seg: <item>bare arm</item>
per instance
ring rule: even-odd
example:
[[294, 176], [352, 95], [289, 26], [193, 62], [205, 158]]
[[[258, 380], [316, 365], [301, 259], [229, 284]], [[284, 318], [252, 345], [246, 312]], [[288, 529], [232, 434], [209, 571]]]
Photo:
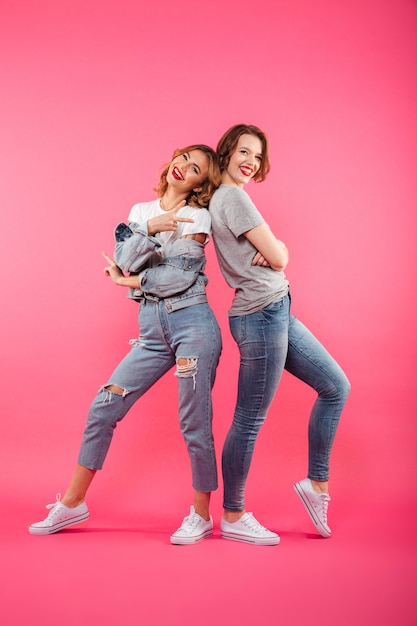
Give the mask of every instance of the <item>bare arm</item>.
[[186, 238], [194, 240], [202, 244], [204, 244], [206, 240], [207, 236], [205, 233], [197, 233], [195, 234], [191, 234], [185, 235], [181, 238], [184, 239]]
[[105, 275], [111, 278], [114, 283], [120, 286], [139, 288], [139, 280], [137, 275], [125, 276], [121, 270], [117, 265], [113, 259], [104, 252], [101, 252], [103, 256], [109, 264], [104, 270]]
[[257, 265], [269, 266], [276, 271], [283, 271], [287, 265], [289, 257], [287, 248], [284, 243], [276, 238], [267, 223], [264, 223], [244, 233], [246, 237], [258, 252], [253, 259], [252, 264]]

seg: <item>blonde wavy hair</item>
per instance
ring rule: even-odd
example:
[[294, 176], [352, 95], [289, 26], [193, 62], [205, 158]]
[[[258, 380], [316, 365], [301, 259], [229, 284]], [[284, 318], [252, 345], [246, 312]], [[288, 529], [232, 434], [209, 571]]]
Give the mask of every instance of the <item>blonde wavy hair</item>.
[[173, 160], [185, 153], [197, 150], [201, 151], [206, 155], [208, 163], [208, 170], [207, 177], [200, 183], [201, 190], [197, 192], [192, 190], [186, 200], [188, 205], [198, 208], [207, 208], [210, 200], [216, 189], [220, 186], [221, 180], [219, 161], [217, 154], [212, 148], [204, 144], [194, 144], [181, 149], [175, 150], [169, 162], [165, 165], [160, 177], [159, 183], [154, 189], [157, 193], [159, 198], [163, 196], [168, 186], [167, 175], [169, 168]]

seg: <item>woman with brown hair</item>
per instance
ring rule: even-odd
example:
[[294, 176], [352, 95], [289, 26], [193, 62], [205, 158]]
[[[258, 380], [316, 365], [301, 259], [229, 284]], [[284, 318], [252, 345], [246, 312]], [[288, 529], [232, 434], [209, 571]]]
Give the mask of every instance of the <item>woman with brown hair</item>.
[[289, 284], [284, 273], [288, 260], [288, 250], [284, 243], [276, 238], [244, 189], [249, 180], [263, 182], [269, 171], [268, 141], [265, 133], [255, 126], [240, 124], [229, 129], [220, 140], [217, 147], [222, 175], [222, 183], [211, 199], [209, 208], [212, 220], [213, 238], [221, 270], [227, 282], [235, 291], [229, 317], [231, 332], [239, 348], [240, 360], [237, 401], [233, 421], [225, 442], [222, 458], [224, 486], [224, 516], [221, 522], [222, 537], [262, 545], [276, 545], [280, 541], [278, 534], [265, 529], [245, 507], [245, 487], [256, 439], [277, 389], [284, 368], [314, 389], [318, 395], [309, 419], [309, 456], [308, 477], [295, 484], [295, 488], [317, 529], [323, 537], [329, 537], [331, 532], [327, 522], [329, 458], [340, 415], [349, 391], [349, 382], [340, 367], [314, 336], [290, 311]]

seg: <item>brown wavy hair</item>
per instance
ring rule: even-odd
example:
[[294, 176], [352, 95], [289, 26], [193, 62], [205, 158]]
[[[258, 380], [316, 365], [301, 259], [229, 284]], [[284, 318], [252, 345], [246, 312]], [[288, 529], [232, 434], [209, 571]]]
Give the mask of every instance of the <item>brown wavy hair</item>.
[[158, 186], [154, 188], [160, 198], [163, 196], [168, 186], [167, 175], [169, 168], [173, 160], [182, 154], [196, 150], [203, 152], [206, 156], [208, 161], [208, 171], [207, 176], [199, 186], [201, 190], [197, 192], [192, 190], [186, 200], [188, 205], [198, 208], [207, 208], [210, 200], [215, 191], [221, 185], [221, 178], [218, 155], [212, 148], [204, 144], [194, 144], [181, 149], [175, 150], [169, 163], [165, 164], [164, 168], [161, 174]]
[[265, 133], [256, 126], [243, 124], [238, 124], [228, 129], [220, 139], [217, 146], [217, 152], [219, 159], [221, 172], [225, 171], [229, 164], [231, 155], [235, 152], [240, 137], [245, 134], [252, 135], [260, 139], [262, 146], [262, 161], [259, 169], [252, 179], [256, 182], [262, 182], [266, 177], [270, 170], [270, 165], [268, 139]]

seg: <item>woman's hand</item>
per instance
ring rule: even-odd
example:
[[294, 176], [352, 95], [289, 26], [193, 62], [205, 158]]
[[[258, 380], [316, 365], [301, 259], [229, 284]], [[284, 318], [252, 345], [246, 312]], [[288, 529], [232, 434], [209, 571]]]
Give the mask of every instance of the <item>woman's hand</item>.
[[[252, 261], [252, 265], [260, 265], [260, 257], [257, 259], [257, 254], [261, 255], [269, 267], [276, 271], [283, 271], [288, 263], [288, 252], [287, 248], [283, 242], [279, 240], [274, 236], [267, 223], [264, 223], [244, 233], [244, 234], [257, 251], [257, 253]], [[258, 262], [254, 262], [256, 258]]]
[[182, 218], [177, 215], [178, 211], [186, 205], [186, 201], [185, 200], [181, 202], [170, 211], [165, 211], [160, 215], [150, 219], [147, 224], [148, 226], [148, 235], [154, 235], [159, 232], [176, 231], [178, 222], [185, 222], [192, 223], [195, 221], [190, 218]]
[[114, 283], [120, 286], [128, 287], [136, 289], [140, 287], [140, 279], [138, 275], [134, 274], [127, 276], [125, 276], [120, 268], [111, 257], [104, 252], [101, 252], [103, 256], [109, 264], [104, 270], [105, 275], [111, 278]]
[[109, 264], [108, 266], [104, 268], [104, 274], [108, 277], [110, 277], [115, 284], [120, 285], [122, 284], [121, 280], [125, 277], [121, 269], [117, 265], [113, 259], [104, 252], [101, 252], [103, 256]]
[[265, 259], [260, 252], [257, 252], [252, 260], [251, 265], [255, 266], [255, 265], [259, 266], [270, 267], [270, 263]]

